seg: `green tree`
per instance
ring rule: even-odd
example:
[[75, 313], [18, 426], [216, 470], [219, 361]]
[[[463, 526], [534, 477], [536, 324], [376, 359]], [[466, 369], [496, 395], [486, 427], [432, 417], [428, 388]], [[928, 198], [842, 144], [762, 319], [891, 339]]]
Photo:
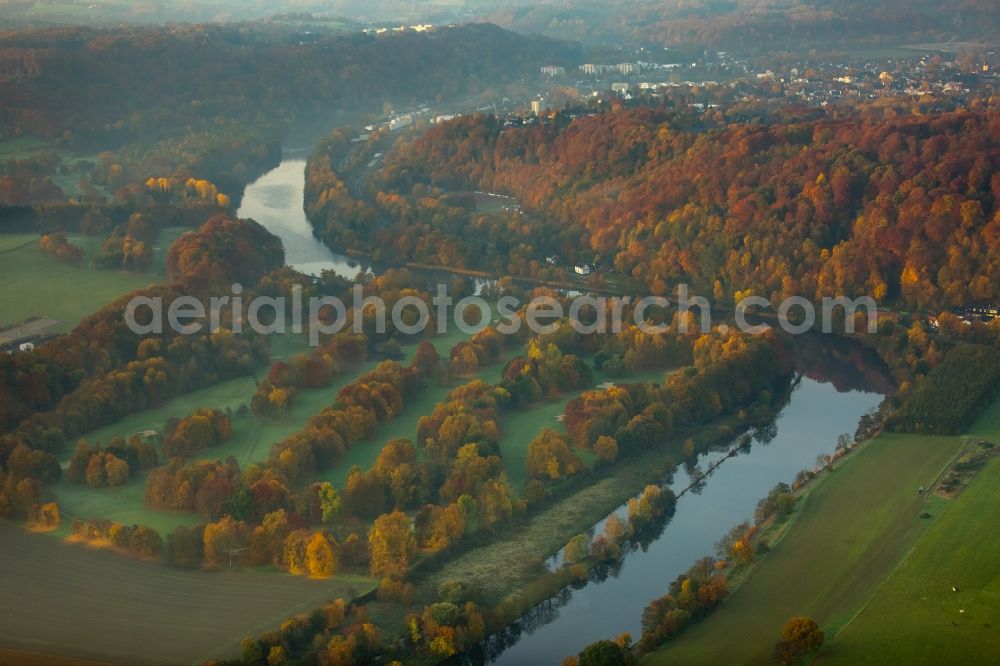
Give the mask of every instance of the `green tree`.
[[804, 656], [816, 651], [823, 643], [826, 636], [813, 619], [806, 617], [793, 617], [787, 621], [783, 629], [782, 640], [775, 645], [774, 652], [774, 657], [777, 662], [787, 666], [795, 665]]
[[632, 656], [618, 644], [610, 640], [600, 640], [587, 646], [579, 654], [579, 666], [621, 666], [634, 663]]
[[324, 482], [319, 485], [317, 494], [321, 512], [321, 519], [324, 524], [330, 523], [339, 512], [341, 508], [341, 500], [335, 488], [328, 482]]

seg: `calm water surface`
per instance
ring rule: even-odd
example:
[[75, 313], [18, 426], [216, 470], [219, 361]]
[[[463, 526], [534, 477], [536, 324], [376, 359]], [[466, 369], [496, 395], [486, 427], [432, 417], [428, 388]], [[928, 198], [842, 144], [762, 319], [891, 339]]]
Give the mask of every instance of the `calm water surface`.
[[[754, 442], [749, 451], [725, 461], [705, 482], [700, 492], [686, 494], [678, 500], [675, 513], [660, 536], [644, 550], [628, 554], [619, 571], [602, 582], [591, 582], [581, 589], [566, 591], [562, 598], [552, 599], [510, 631], [509, 639], [516, 642], [501, 653], [494, 663], [507, 665], [538, 664], [557, 664], [566, 656], [577, 653], [589, 643], [602, 638], [612, 638], [627, 630], [637, 640], [641, 633], [641, 613], [649, 601], [666, 593], [668, 584], [700, 558], [713, 553], [715, 543], [734, 525], [752, 518], [757, 503], [777, 482], [791, 482], [798, 471], [814, 466], [817, 456], [834, 450], [839, 433], [853, 432], [861, 415], [881, 402], [882, 395], [860, 391], [838, 392], [833, 385], [804, 377], [777, 420], [777, 434], [770, 443]], [[685, 468], [679, 468], [670, 486], [677, 492], [691, 484]], [[698, 464], [702, 469], [726, 455], [725, 451], [703, 455]]]
[[322, 270], [333, 270], [345, 278], [354, 278], [362, 267], [359, 261], [333, 251], [313, 235], [313, 229], [304, 212], [305, 158], [286, 157], [279, 166], [246, 187], [237, 216], [254, 219], [282, 240], [286, 255], [286, 264], [301, 272], [317, 276]]

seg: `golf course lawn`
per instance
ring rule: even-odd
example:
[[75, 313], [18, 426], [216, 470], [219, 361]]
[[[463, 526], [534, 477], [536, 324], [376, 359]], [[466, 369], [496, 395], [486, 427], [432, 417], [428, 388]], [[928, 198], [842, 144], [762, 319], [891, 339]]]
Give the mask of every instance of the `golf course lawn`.
[[[748, 578], [715, 613], [646, 658], [644, 664], [690, 664], [773, 663], [772, 650], [790, 616], [812, 616], [829, 636], [833, 636], [854, 617], [948, 505], [945, 500], [916, 493], [919, 486], [930, 487], [961, 450], [963, 438], [886, 434], [867, 444], [838, 464], [836, 469], [813, 485], [800, 501], [790, 528], [753, 570]], [[931, 514], [931, 518], [919, 518], [922, 511]]]
[[[336, 401], [337, 393], [361, 374], [374, 368], [379, 361], [367, 361], [358, 368], [337, 376], [327, 388], [299, 390], [288, 413], [277, 419], [259, 417], [248, 410], [238, 414], [238, 407], [249, 404], [256, 390], [256, 381], [250, 377], [233, 379], [171, 399], [158, 407], [131, 415], [114, 424], [83, 435], [88, 442], [106, 444], [115, 436], [126, 438], [145, 429], [162, 433], [166, 420], [171, 417], [184, 418], [199, 408], [232, 409], [233, 436], [227, 441], [198, 453], [194, 459], [221, 460], [233, 456], [242, 467], [266, 460], [273, 444], [301, 429], [311, 417]], [[65, 518], [102, 518], [128, 525], [137, 524], [148, 526], [166, 535], [180, 525], [193, 526], [205, 521], [194, 513], [154, 510], [145, 507], [145, 487], [148, 474], [132, 478], [125, 486], [96, 489], [62, 479], [49, 487]], [[376, 439], [354, 445], [336, 466], [320, 474], [317, 480], [329, 480], [341, 489], [353, 464], [365, 469], [372, 465], [385, 442], [398, 437], [415, 439], [418, 418], [432, 411], [436, 403], [444, 400], [453, 388], [430, 383], [416, 399], [407, 404], [399, 418], [382, 425]], [[304, 336], [289, 335], [273, 337], [271, 360], [287, 358], [306, 349]], [[476, 376], [490, 383], [499, 381], [503, 365], [495, 364], [480, 369]], [[452, 338], [431, 339], [441, 355], [446, 355], [453, 343]], [[61, 460], [65, 468], [73, 452], [72, 447], [63, 452]], [[409, 345], [403, 348], [408, 360], [417, 346]], [[59, 534], [65, 533], [72, 520], [65, 520]], [[160, 463], [166, 462], [161, 450]]]
[[[589, 389], [565, 392], [553, 400], [547, 400], [524, 409], [506, 413], [500, 422], [501, 434], [499, 445], [505, 468], [512, 485], [520, 494], [527, 483], [526, 462], [530, 444], [543, 429], [548, 428], [560, 433], [565, 433], [564, 425], [556, 418], [564, 413], [566, 404]], [[663, 382], [668, 371], [663, 369], [655, 369], [631, 374], [613, 380], [617, 383]], [[589, 467], [597, 457], [589, 452], [576, 449], [574, 451]], [[593, 384], [597, 386], [609, 380], [602, 371], [595, 371]]]
[[860, 614], [837, 636], [814, 663], [835, 664], [884, 664], [890, 662], [912, 664], [997, 664], [1000, 657], [1000, 506], [996, 494], [1000, 484], [1000, 458], [994, 458], [945, 510]]

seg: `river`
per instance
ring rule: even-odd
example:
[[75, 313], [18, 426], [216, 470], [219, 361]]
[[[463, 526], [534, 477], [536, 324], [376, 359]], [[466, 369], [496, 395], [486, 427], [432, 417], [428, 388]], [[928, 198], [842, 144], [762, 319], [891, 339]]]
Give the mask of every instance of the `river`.
[[[559, 597], [551, 599], [510, 629], [489, 648], [497, 664], [556, 664], [595, 640], [614, 637], [628, 630], [637, 641], [641, 633], [641, 613], [650, 600], [666, 593], [668, 584], [700, 558], [713, 553], [715, 543], [733, 526], [752, 517], [757, 503], [777, 482], [791, 482], [798, 471], [814, 466], [818, 455], [833, 452], [839, 434], [853, 431], [860, 417], [882, 401], [881, 394], [860, 390], [838, 391], [833, 384], [803, 377], [776, 421], [777, 432], [770, 442], [755, 440], [748, 451], [725, 461], [695, 491], [678, 498], [675, 512], [660, 536], [645, 549], [628, 554], [619, 568], [601, 582], [590, 582], [580, 589], [567, 590]], [[669, 486], [678, 493], [692, 482], [687, 470], [679, 468]], [[702, 455], [698, 466], [705, 469], [726, 455], [725, 450]]]
[[[298, 155], [310, 149], [297, 149], [293, 151], [286, 150], [281, 163], [246, 187], [236, 216], [255, 220], [281, 239], [285, 252], [285, 261], [287, 265], [305, 274], [317, 276], [324, 270], [331, 270], [342, 277], [353, 280], [361, 270], [373, 270], [380, 272], [395, 266], [383, 264], [374, 265], [369, 261], [363, 261], [334, 251], [316, 236], [304, 210], [304, 193], [306, 160]], [[447, 282], [461, 276], [446, 270], [409, 269], [414, 273], [432, 282]], [[494, 281], [475, 277], [471, 282], [474, 293], [478, 294]]]
[[305, 159], [287, 154], [279, 165], [246, 187], [237, 215], [241, 218], [252, 218], [280, 238], [284, 246], [287, 264], [298, 271], [311, 275], [317, 275], [324, 270], [331, 270], [348, 279], [353, 279], [362, 268], [361, 261], [334, 252], [313, 234], [313, 229], [304, 212]]
[[[778, 482], [791, 482], [798, 471], [813, 467], [819, 455], [833, 452], [839, 434], [853, 432], [861, 415], [880, 404], [883, 394], [869, 388], [857, 362], [847, 352], [814, 337], [804, 355], [816, 363], [799, 361], [803, 376], [776, 421], [776, 433], [772, 430], [764, 441], [755, 440], [748, 451], [724, 461], [696, 490], [678, 498], [675, 513], [661, 534], [645, 548], [629, 553], [620, 566], [603, 580], [592, 582], [551, 599], [490, 642], [487, 650], [498, 665], [555, 664], [593, 641], [629, 631], [637, 639], [641, 634], [641, 613], [650, 600], [665, 593], [669, 583], [701, 557], [713, 553], [715, 543], [734, 525], [752, 518], [757, 503]], [[314, 236], [303, 209], [305, 160], [287, 155], [280, 165], [247, 187], [238, 216], [255, 219], [283, 241], [288, 265], [313, 276], [326, 268], [352, 279], [362, 267], [359, 261], [334, 252]], [[692, 481], [683, 467], [677, 471], [670, 485], [678, 493]], [[698, 463], [704, 470], [726, 455], [726, 449], [703, 455]]]

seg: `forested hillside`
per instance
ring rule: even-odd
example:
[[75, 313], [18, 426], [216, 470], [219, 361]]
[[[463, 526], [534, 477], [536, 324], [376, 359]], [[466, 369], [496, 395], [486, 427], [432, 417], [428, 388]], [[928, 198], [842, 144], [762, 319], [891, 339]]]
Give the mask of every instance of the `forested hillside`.
[[[722, 300], [747, 291], [771, 297], [872, 296], [882, 303], [935, 311], [960, 303], [996, 301], [1000, 293], [1000, 175], [1000, 114], [969, 110], [930, 117], [902, 115], [875, 107], [841, 120], [784, 121], [767, 126], [711, 124], [693, 126], [669, 110], [619, 109], [570, 121], [559, 118], [543, 127], [505, 128], [492, 116], [461, 118], [433, 129], [391, 155], [382, 174], [378, 202], [397, 224], [373, 234], [371, 246], [399, 258], [434, 262], [445, 247], [459, 260], [516, 275], [546, 271], [545, 257], [557, 252], [566, 262], [589, 262], [642, 281], [654, 294], [665, 294], [683, 280]], [[525, 214], [484, 216], [470, 213], [471, 224], [456, 225], [442, 191], [474, 189], [504, 192], [520, 199]]]
[[236, 203], [243, 187], [276, 161], [281, 139], [291, 125], [306, 138], [348, 118], [359, 118], [414, 106], [477, 98], [500, 99], [508, 86], [537, 76], [539, 62], [573, 60], [574, 46], [544, 38], [528, 38], [488, 25], [469, 25], [420, 33], [406, 32], [376, 35], [281, 30], [259, 23], [223, 25], [182, 25], [104, 29], [82, 27], [0, 32], [0, 146], [0, 196], [0, 205], [25, 206], [57, 202], [101, 204], [113, 197], [118, 205], [144, 206], [182, 202], [182, 188], [146, 188], [148, 178], [205, 179]]
[[0, 33], [0, 131], [5, 135], [33, 134], [69, 144], [107, 145], [174, 134], [187, 123], [218, 118], [249, 120], [282, 120], [322, 108], [326, 112], [381, 108], [383, 102], [402, 104], [473, 92], [537, 71], [538, 63], [567, 57], [569, 46], [548, 40], [527, 38], [487, 25], [470, 25], [424, 33], [317, 35], [309, 39], [258, 29], [253, 23], [106, 30], [75, 28]]

